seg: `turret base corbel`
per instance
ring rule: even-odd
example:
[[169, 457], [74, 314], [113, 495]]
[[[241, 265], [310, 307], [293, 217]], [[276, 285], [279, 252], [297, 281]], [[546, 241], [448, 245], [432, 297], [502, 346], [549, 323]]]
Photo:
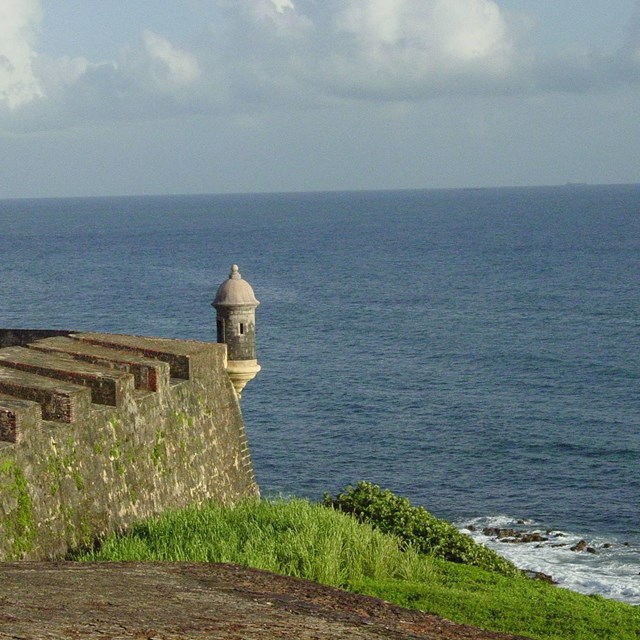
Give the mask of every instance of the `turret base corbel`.
[[248, 382], [255, 378], [257, 374], [261, 369], [260, 365], [257, 364], [257, 360], [245, 360], [241, 361], [227, 361], [227, 366], [226, 371], [240, 400], [242, 391]]

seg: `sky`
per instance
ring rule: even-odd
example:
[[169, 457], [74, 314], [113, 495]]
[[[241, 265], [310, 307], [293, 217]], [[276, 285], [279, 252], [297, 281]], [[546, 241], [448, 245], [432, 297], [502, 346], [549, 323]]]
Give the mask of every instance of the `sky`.
[[640, 182], [640, 0], [537, 0], [164, 0], [0, 0], [0, 198], [243, 192], [431, 188]]

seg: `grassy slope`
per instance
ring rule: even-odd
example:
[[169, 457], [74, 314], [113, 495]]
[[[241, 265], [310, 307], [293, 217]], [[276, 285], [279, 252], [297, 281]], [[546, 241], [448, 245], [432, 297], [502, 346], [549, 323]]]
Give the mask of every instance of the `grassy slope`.
[[357, 592], [376, 596], [401, 605], [432, 612], [453, 620], [497, 631], [504, 631], [536, 638], [571, 640], [638, 640], [640, 636], [640, 609], [598, 597], [587, 597], [521, 577], [507, 577], [477, 568], [436, 559], [413, 550], [401, 551], [398, 539], [357, 522], [354, 518], [301, 500], [285, 502], [246, 502], [233, 509], [211, 506], [168, 513], [135, 526], [126, 535], [108, 538], [97, 551], [75, 557], [82, 560], [114, 561], [118, 560], [231, 562], [300, 577]]

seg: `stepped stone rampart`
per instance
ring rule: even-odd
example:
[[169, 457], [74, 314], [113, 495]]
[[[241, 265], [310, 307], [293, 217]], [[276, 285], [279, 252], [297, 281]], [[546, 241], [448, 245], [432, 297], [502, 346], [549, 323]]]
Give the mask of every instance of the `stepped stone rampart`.
[[226, 372], [226, 345], [220, 344], [110, 334], [31, 330], [0, 330], [0, 555], [0, 560], [53, 558], [63, 556], [68, 547], [90, 544], [98, 537], [127, 526], [134, 521], [173, 508], [214, 500], [229, 504], [243, 497], [259, 495], [250, 457], [238, 397]]

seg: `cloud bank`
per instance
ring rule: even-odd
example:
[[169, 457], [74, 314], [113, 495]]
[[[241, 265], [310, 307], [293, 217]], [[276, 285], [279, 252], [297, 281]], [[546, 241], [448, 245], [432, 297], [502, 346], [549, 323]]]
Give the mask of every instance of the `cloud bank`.
[[444, 95], [488, 95], [558, 91], [577, 92], [640, 82], [640, 5], [629, 26], [627, 38], [613, 55], [587, 49], [549, 58], [524, 49], [511, 16], [494, 0], [250, 0], [214, 0], [217, 19], [209, 25], [194, 25], [192, 42], [174, 42], [171, 35], [145, 31], [114, 60], [93, 61], [80, 57], [53, 58], [37, 48], [37, 35], [43, 12], [40, 0], [0, 0], [0, 122], [9, 127], [45, 128], [82, 122], [155, 117], [216, 111], [249, 112], [281, 106], [307, 107], [333, 103], [337, 100], [416, 101]]

